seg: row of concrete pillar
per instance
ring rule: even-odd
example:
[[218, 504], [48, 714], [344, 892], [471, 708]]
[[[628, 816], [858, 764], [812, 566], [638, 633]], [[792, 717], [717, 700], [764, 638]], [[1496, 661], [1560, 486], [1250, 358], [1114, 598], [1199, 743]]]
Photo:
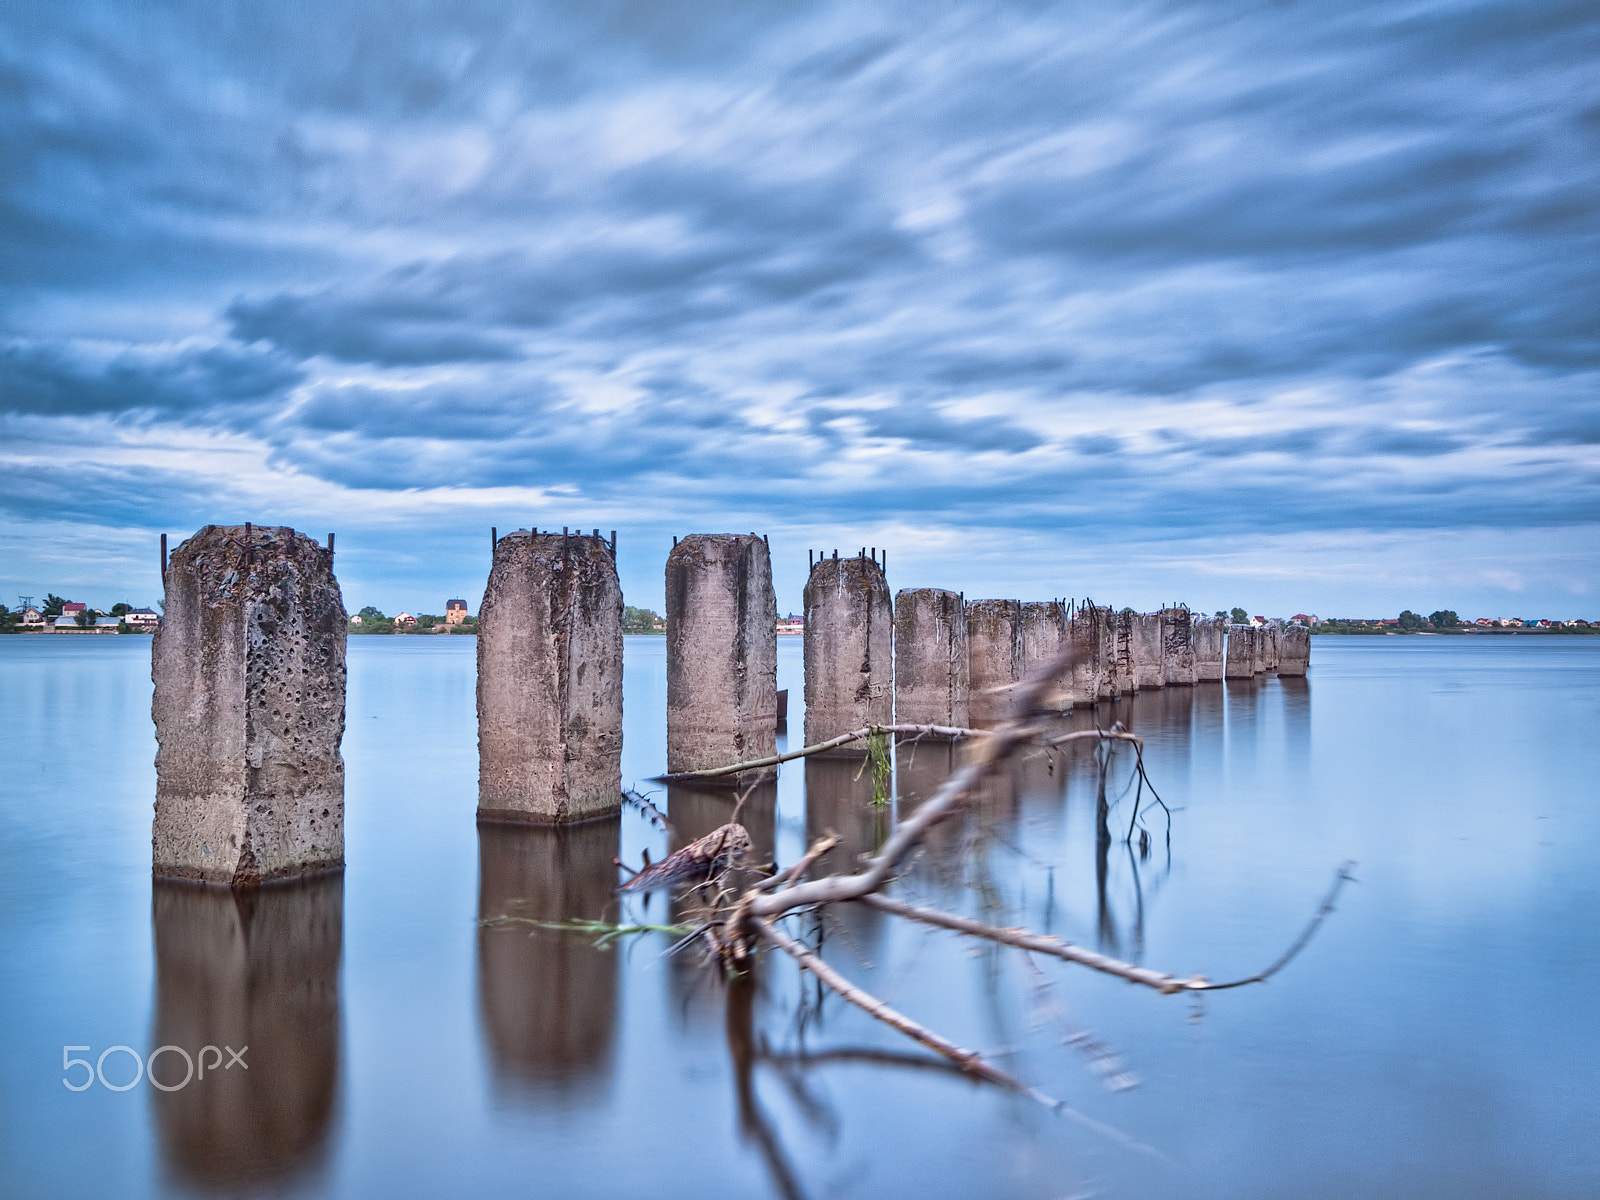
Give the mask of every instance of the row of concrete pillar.
[[[156, 874], [243, 885], [342, 865], [346, 615], [332, 568], [333, 550], [289, 528], [208, 526], [182, 544], [164, 566], [167, 616], [152, 650], [158, 781], [153, 848]], [[1304, 674], [1310, 649], [1306, 629], [1225, 627], [1176, 607], [1145, 615], [1078, 603], [975, 600], [941, 589], [902, 590], [892, 603], [880, 553], [864, 548], [856, 556], [814, 558], [804, 593], [805, 740], [811, 744], [871, 724], [983, 725], [999, 717], [1018, 681], [1069, 643], [1080, 652], [1051, 700], [1060, 710], [1152, 687], [1248, 676], [1265, 670]], [[478, 619], [479, 818], [490, 822], [571, 823], [615, 812], [621, 801], [623, 607], [613, 537], [521, 530], [494, 539], [493, 560]], [[725, 533], [677, 539], [667, 561], [667, 771], [680, 773], [773, 755], [777, 725], [776, 602], [766, 538]]]

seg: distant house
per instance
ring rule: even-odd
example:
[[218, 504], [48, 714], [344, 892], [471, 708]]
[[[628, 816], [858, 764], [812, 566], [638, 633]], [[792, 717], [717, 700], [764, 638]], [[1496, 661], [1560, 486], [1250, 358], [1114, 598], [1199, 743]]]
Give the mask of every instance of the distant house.
[[401, 611], [394, 619], [394, 625], [398, 628], [405, 628], [407, 629], [415, 627], [417, 623], [417, 618], [405, 611]]
[[1538, 627], [1547, 629], [1552, 627], [1552, 622], [1547, 619], [1540, 619], [1537, 623]]
[[137, 608], [129, 611], [121, 618], [130, 626], [136, 629], [153, 629], [160, 625], [160, 617], [154, 610], [147, 608]]
[[45, 619], [41, 611], [36, 607], [30, 605], [22, 610], [21, 623], [26, 626], [41, 626], [45, 624]]
[[85, 610], [87, 606], [84, 603], [72, 602], [63, 603], [62, 610], [63, 615], [70, 617]]
[[804, 635], [804, 623], [803, 618], [790, 613], [788, 616], [779, 618], [776, 625], [777, 635], [786, 636]]
[[361, 626], [364, 622], [363, 617], [359, 614], [349, 617], [349, 624], [353, 626]]
[[461, 624], [468, 617], [468, 608], [465, 599], [453, 598], [446, 601], [445, 618], [446, 624], [452, 626]]
[[1483, 627], [1492, 627], [1495, 623], [1492, 619], [1485, 617], [1480, 617], [1473, 622], [1476, 626]]

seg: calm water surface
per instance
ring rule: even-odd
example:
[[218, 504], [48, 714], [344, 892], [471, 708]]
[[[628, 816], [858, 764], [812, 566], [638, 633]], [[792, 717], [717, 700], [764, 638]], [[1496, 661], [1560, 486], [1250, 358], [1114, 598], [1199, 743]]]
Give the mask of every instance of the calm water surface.
[[[1154, 692], [1100, 713], [1146, 735], [1149, 775], [1174, 812], [1169, 853], [1158, 811], [1148, 858], [1120, 842], [1097, 854], [1093, 777], [1085, 757], [1029, 760], [985, 799], [985, 821], [944, 829], [901, 893], [1043, 930], [1166, 970], [1227, 978], [1263, 967], [1298, 933], [1345, 858], [1359, 875], [1309, 949], [1272, 983], [1191, 1001], [847, 910], [824, 929], [826, 957], [906, 1011], [1072, 1105], [1078, 1121], [930, 1067], [911, 1044], [801, 980], [792, 962], [766, 960], [752, 986], [724, 986], [654, 933], [602, 952], [578, 937], [483, 918], [616, 915], [612, 858], [666, 853], [672, 836], [638, 813], [564, 834], [475, 827], [474, 641], [466, 638], [350, 639], [346, 871], [342, 878], [245, 897], [150, 883], [149, 842], [154, 780], [147, 639], [0, 637], [0, 1195], [26, 1197], [270, 1194], [317, 1196], [1016, 1196], [1574, 1197], [1600, 1195], [1600, 940], [1595, 913], [1600, 877], [1600, 639], [1316, 639], [1311, 677]], [[792, 764], [749, 814], [756, 843], [787, 862], [824, 828], [867, 850], [949, 770], [949, 750], [924, 746], [898, 756], [895, 804], [876, 810], [854, 763]], [[63, 1087], [62, 1047], [247, 1045], [249, 1070], [216, 1071], [178, 1091]], [[664, 765], [664, 639], [628, 638], [624, 779], [644, 781]], [[682, 838], [725, 820], [726, 796], [654, 789]], [[781, 642], [780, 673], [800, 732], [800, 643]], [[118, 1051], [104, 1065], [113, 1084], [133, 1077], [132, 1058]], [[663, 924], [672, 916], [662, 896], [628, 914]], [[169, 1054], [159, 1077], [175, 1083], [183, 1065]]]

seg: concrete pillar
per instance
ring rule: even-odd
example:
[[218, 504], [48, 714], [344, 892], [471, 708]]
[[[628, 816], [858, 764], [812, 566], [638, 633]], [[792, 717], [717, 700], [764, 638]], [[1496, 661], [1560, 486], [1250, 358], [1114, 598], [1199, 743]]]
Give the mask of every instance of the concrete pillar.
[[1164, 636], [1161, 613], [1135, 614], [1132, 620], [1134, 686], [1136, 690], [1147, 690], [1165, 686]]
[[602, 537], [519, 531], [498, 539], [480, 611], [477, 638], [479, 749], [479, 819], [531, 824], [575, 822], [616, 812], [621, 807], [622, 683], [622, 598], [611, 545]]
[[1224, 677], [1225, 651], [1227, 627], [1225, 618], [1202, 618], [1192, 623], [1192, 640], [1195, 659], [1195, 673], [1197, 682], [1221, 681]]
[[[667, 771], [672, 772], [706, 769], [774, 754], [777, 714], [776, 602], [767, 543], [756, 535], [702, 534], [682, 538], [673, 548], [666, 563], [667, 714]], [[749, 782], [742, 777], [730, 777], [728, 783]]]
[[[820, 559], [812, 568], [803, 595], [804, 612], [805, 742], [812, 744], [870, 724], [889, 724], [892, 719], [892, 602], [882, 568], [870, 557]], [[859, 757], [859, 745], [843, 752]]]
[[966, 615], [968, 635], [970, 698], [969, 709], [973, 725], [979, 727], [991, 726], [1007, 714], [1013, 688], [1020, 677], [1022, 658], [1020, 603], [1013, 600], [984, 599], [966, 602]]
[[1268, 631], [1265, 626], [1254, 627], [1252, 667], [1253, 674], [1263, 674], [1266, 670], [1266, 662]]
[[[156, 1002], [150, 1048], [173, 1046], [182, 1050], [151, 1055], [149, 1094], [165, 1172], [189, 1190], [203, 1194], [242, 1194], [304, 1185], [307, 1169], [325, 1157], [339, 1092], [341, 1041], [342, 874], [332, 873], [265, 888], [233, 891], [156, 879], [151, 890]], [[225, 1047], [241, 1053], [242, 1062], [231, 1065]], [[129, 1069], [113, 1055], [106, 1065]]]
[[346, 615], [332, 569], [332, 552], [288, 527], [210, 526], [201, 529], [173, 552], [167, 566], [165, 620], [153, 638], [153, 715], [158, 745], [152, 866], [156, 875], [244, 886], [343, 866], [343, 766], [340, 748], [344, 727]]
[[1235, 624], [1228, 626], [1226, 638], [1225, 679], [1247, 679], [1253, 677], [1256, 652], [1256, 629], [1250, 625]]
[[1119, 641], [1117, 634], [1119, 617], [1108, 605], [1090, 608], [1097, 636], [1098, 646], [1096, 675], [1098, 700], [1103, 701], [1111, 700], [1119, 694], [1117, 686], [1117, 660]]
[[1100, 697], [1103, 668], [1101, 656], [1101, 610], [1085, 605], [1074, 610], [1067, 620], [1067, 636], [1074, 653], [1069, 675], [1065, 681], [1064, 691], [1073, 706], [1092, 706]]
[[1262, 632], [1266, 635], [1263, 648], [1265, 670], [1275, 672], [1278, 668], [1281, 655], [1283, 622], [1279, 619], [1275, 618], [1268, 621]]
[[[1067, 605], [1060, 601], [1043, 602], [1024, 602], [1019, 607], [1019, 636], [1021, 651], [1019, 679], [1028, 677], [1058, 656], [1067, 645], [1068, 631]], [[1073, 703], [1070, 676], [1064, 671], [1045, 692], [1042, 699], [1046, 711], [1069, 711]]]
[[1193, 617], [1188, 609], [1180, 606], [1165, 609], [1161, 612], [1164, 676], [1166, 685], [1192, 685], [1198, 681], [1196, 657], [1193, 636]]
[[969, 723], [969, 647], [965, 605], [960, 594], [942, 589], [926, 588], [902, 590], [895, 597], [894, 640], [895, 668], [895, 722], [902, 724], [933, 724], [966, 727]]
[[1129, 610], [1112, 613], [1112, 633], [1114, 645], [1111, 674], [1111, 690], [1113, 695], [1118, 697], [1132, 694], [1135, 690], [1134, 643], [1134, 628], [1138, 615]]
[[1284, 627], [1282, 631], [1282, 646], [1279, 659], [1278, 672], [1280, 676], [1305, 676], [1309, 666], [1311, 639], [1309, 628], [1303, 625], [1291, 624]]

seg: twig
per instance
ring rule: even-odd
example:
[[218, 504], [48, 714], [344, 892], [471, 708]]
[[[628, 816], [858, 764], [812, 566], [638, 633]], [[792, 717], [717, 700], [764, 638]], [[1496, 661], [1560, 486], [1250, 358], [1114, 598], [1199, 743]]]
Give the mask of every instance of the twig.
[[875, 893], [858, 897], [857, 901], [891, 914], [930, 925], [994, 941], [1028, 951], [1052, 956], [1168, 994], [1203, 988], [1207, 983], [1201, 976], [1187, 980], [1115, 959], [1047, 936], [990, 925], [973, 919], [913, 905]]
[[1357, 866], [1353, 859], [1342, 864], [1330, 889], [1313, 917], [1297, 939], [1279, 958], [1263, 971], [1248, 977], [1232, 981], [1195, 987], [1189, 990], [1202, 991], [1224, 990], [1266, 981], [1283, 968], [1304, 949], [1322, 922], [1335, 908], [1335, 902], [1344, 884], [1356, 880], [1351, 871]]
[[809, 868], [825, 854], [840, 843], [841, 838], [830, 829], [824, 837], [817, 840], [800, 859], [783, 870], [754, 885], [754, 890], [761, 892], [769, 891], [783, 886], [793, 880], [801, 878]]
[[763, 939], [792, 956], [819, 981], [848, 1001], [931, 1050], [956, 1063], [968, 1073], [1021, 1094], [1053, 1110], [1060, 1110], [1062, 1104], [988, 1063], [977, 1052], [964, 1049], [919, 1024], [843, 978], [809, 949], [765, 920], [752, 917], [751, 924]]

